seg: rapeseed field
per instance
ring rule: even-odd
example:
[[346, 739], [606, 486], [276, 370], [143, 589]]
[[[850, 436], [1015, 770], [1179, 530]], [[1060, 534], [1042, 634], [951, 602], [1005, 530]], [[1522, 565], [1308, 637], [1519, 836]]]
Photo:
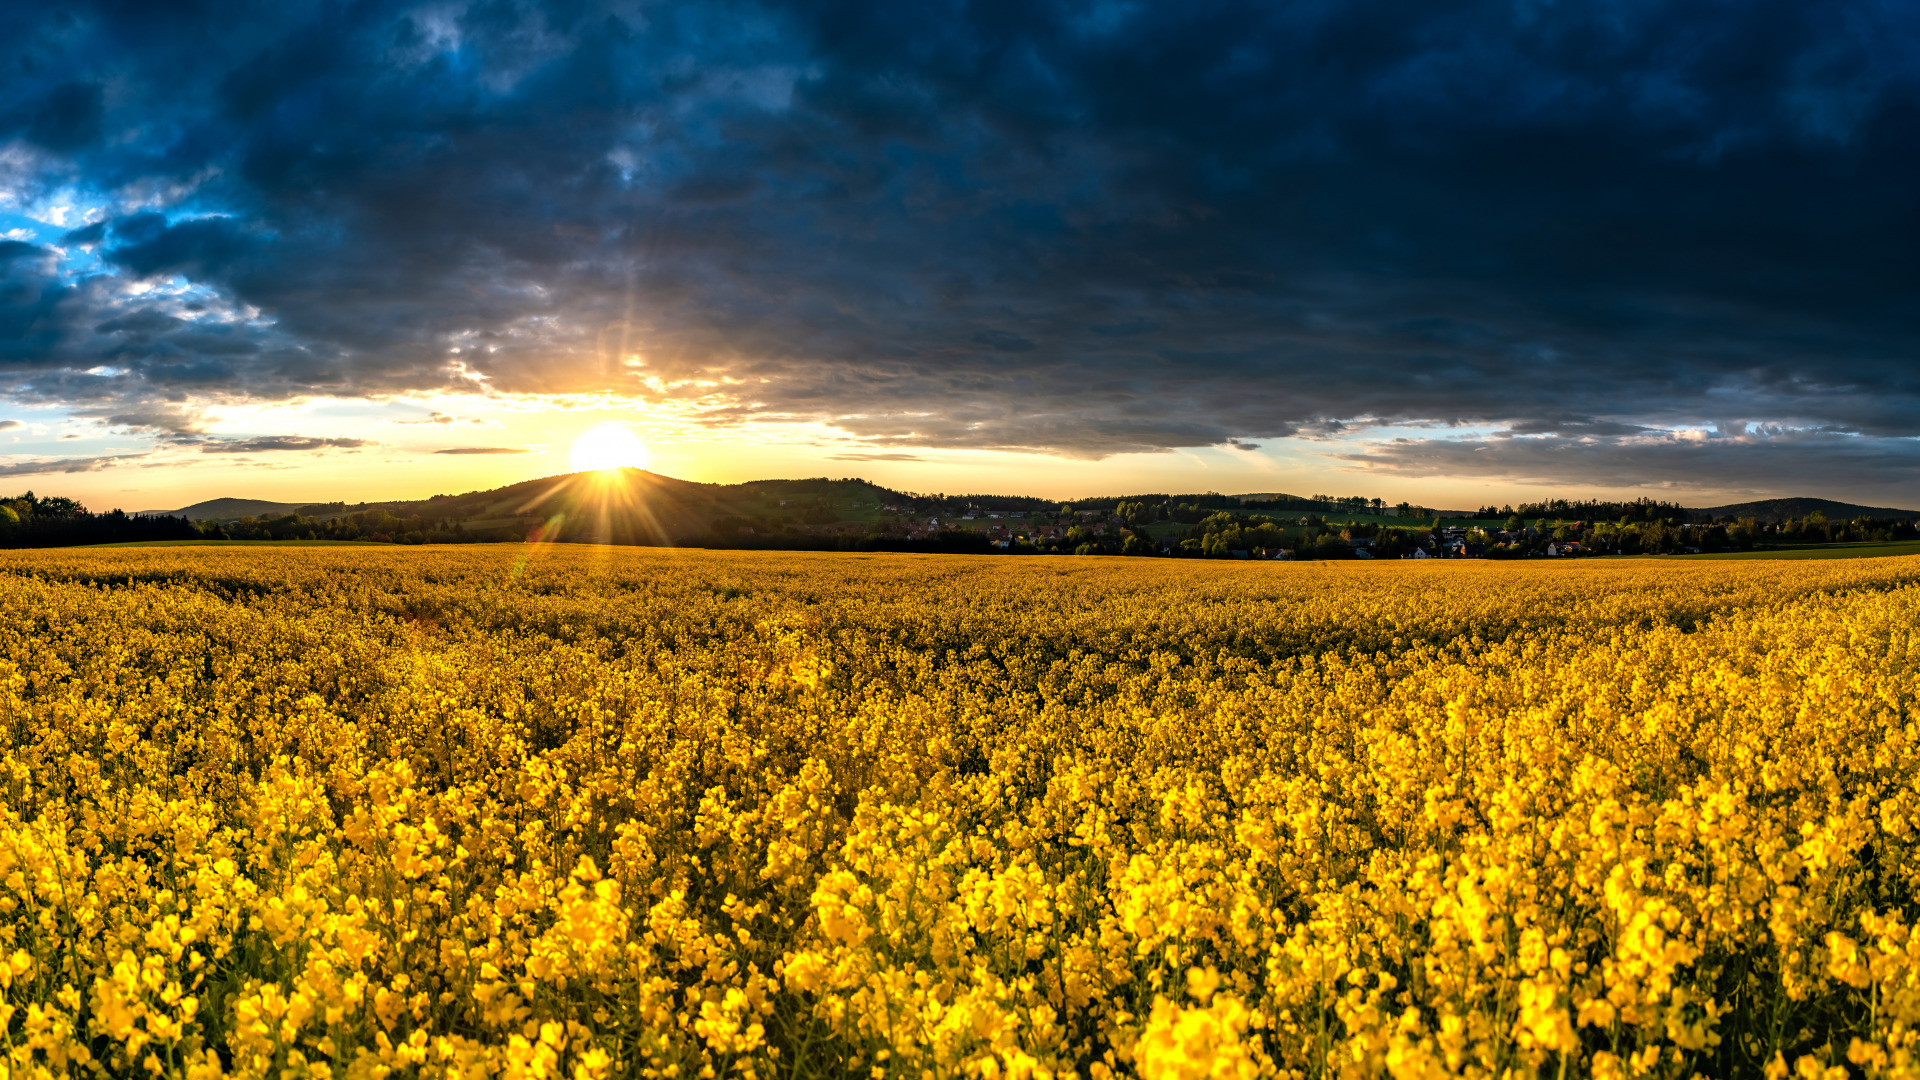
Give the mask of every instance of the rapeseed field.
[[119, 549], [0, 554], [0, 990], [8, 1076], [609, 1077], [1897, 1077], [1920, 1073], [1919, 560], [1256, 565], [1157, 560], [765, 555], [512, 546], [445, 549]]

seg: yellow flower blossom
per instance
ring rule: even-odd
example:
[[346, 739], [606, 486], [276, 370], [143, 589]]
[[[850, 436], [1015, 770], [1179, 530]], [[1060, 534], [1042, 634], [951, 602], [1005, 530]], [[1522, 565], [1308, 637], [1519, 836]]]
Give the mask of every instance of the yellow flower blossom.
[[0, 552], [0, 1064], [5, 1074], [297, 1078], [1093, 1077], [1920, 1077], [1920, 561], [1385, 565], [1033, 560], [544, 548], [450, 549], [139, 548]]

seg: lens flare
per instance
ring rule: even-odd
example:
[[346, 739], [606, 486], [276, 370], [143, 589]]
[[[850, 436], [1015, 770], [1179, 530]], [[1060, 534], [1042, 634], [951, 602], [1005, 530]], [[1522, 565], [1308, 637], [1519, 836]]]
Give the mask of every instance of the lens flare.
[[599, 471], [623, 468], [645, 469], [649, 459], [647, 446], [625, 425], [610, 422], [599, 425], [582, 434], [573, 445], [570, 458], [573, 469], [577, 471]]

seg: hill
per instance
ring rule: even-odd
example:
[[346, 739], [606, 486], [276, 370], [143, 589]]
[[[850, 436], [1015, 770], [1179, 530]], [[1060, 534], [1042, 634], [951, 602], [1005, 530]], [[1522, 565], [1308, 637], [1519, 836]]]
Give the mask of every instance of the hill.
[[236, 520], [246, 517], [261, 517], [302, 511], [308, 504], [302, 503], [289, 503], [239, 498], [217, 498], [174, 510], [151, 510], [138, 512], [136, 516], [148, 517], [159, 516], [185, 517], [191, 520], [210, 520], [223, 521]]
[[336, 511], [381, 510], [399, 517], [416, 516], [462, 520], [471, 528], [539, 526], [556, 537], [626, 544], [678, 543], [722, 532], [750, 531], [787, 520], [822, 526], [876, 520], [886, 500], [907, 497], [861, 480], [773, 480], [724, 485], [692, 482], [628, 468], [616, 474], [580, 473], [538, 479], [494, 490], [420, 500], [372, 504]]
[[268, 519], [292, 515], [323, 521], [353, 518], [396, 530], [457, 525], [467, 533], [496, 534], [502, 539], [517, 539], [536, 531], [548, 538], [632, 544], [683, 543], [721, 533], [732, 535], [768, 530], [791, 522], [830, 532], [844, 528], [862, 532], [889, 505], [916, 505], [916, 498], [856, 479], [765, 480], [729, 485], [696, 483], [633, 468], [611, 473], [576, 473], [537, 479], [495, 489], [419, 499], [347, 503], [289, 503], [237, 498], [214, 499], [162, 514], [230, 524], [245, 518]]
[[[517, 539], [533, 533], [560, 539], [631, 544], [677, 544], [795, 532], [814, 535], [864, 534], [891, 521], [894, 529], [937, 518], [946, 526], [977, 513], [983, 525], [990, 512], [1050, 513], [1056, 508], [1109, 513], [1130, 499], [1181, 508], [1173, 520], [1188, 521], [1221, 509], [1266, 511], [1314, 508], [1323, 513], [1350, 512], [1341, 499], [1339, 507], [1282, 493], [1133, 496], [1079, 500], [1066, 504], [1025, 496], [913, 494], [889, 489], [857, 478], [761, 480], [735, 484], [698, 483], [629, 468], [615, 473], [576, 473], [542, 478], [494, 489], [416, 499], [353, 503], [296, 503], [221, 497], [162, 514], [230, 524], [244, 518], [265, 519], [292, 515], [323, 521], [355, 517], [365, 531], [414, 532], [452, 529], [499, 539]], [[1860, 517], [1920, 520], [1920, 511], [1874, 507], [1816, 498], [1782, 498], [1686, 510], [1697, 520], [1753, 518], [1771, 524], [1819, 511], [1835, 522]], [[1474, 517], [1473, 511], [1430, 511], [1447, 520]]]
[[1920, 520], [1920, 511], [1880, 507], [1873, 507], [1825, 499], [1800, 497], [1764, 500], [1689, 510], [1698, 519], [1740, 518], [1751, 517], [1762, 523], [1779, 523], [1790, 518], [1801, 519], [1816, 511], [1821, 512], [1831, 521], [1862, 517], [1888, 519]]

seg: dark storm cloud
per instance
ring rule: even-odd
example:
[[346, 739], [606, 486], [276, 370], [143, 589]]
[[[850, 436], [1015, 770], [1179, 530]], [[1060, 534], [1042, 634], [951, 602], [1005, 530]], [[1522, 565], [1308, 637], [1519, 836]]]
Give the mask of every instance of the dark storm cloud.
[[112, 235], [117, 244], [104, 252], [107, 261], [146, 278], [160, 274], [181, 274], [197, 280], [218, 279], [255, 246], [236, 224], [224, 219], [198, 220], [169, 225], [164, 214], [148, 211], [113, 222]]
[[1417, 477], [1456, 477], [1533, 486], [1568, 484], [1615, 489], [1646, 488], [1755, 494], [1781, 490], [1817, 492], [1827, 497], [1866, 499], [1891, 490], [1913, 490], [1920, 481], [1920, 447], [1908, 440], [1873, 439], [1828, 431], [1759, 429], [1619, 438], [1579, 439], [1550, 436], [1494, 440], [1467, 439], [1395, 440], [1340, 458], [1374, 476]]
[[972, 340], [996, 350], [1011, 352], [1026, 352], [1035, 348], [1035, 343], [1016, 333], [1002, 330], [983, 330], [973, 335]]
[[[248, 5], [210, 0], [176, 9], [121, 4], [15, 5], [0, 15], [0, 97], [17, 202], [76, 185], [100, 194], [104, 218], [61, 239], [101, 260], [77, 269], [51, 247], [0, 244], [0, 390], [106, 415], [158, 410], [188, 431], [195, 401], [479, 388], [508, 393], [611, 390], [704, 404], [712, 421], [824, 419], [880, 447], [1021, 447], [1081, 456], [1360, 431], [1377, 424], [1490, 425], [1530, 455], [1541, 439], [1639, 469], [1637, 434], [1680, 426], [1747, 423], [1825, 432], [1792, 452], [1839, 467], [1862, 445], [1898, 458], [1920, 427], [1920, 12], [1864, 2], [1542, 4], [981, 2], [973, 4], [476, 2]], [[1696, 464], [1734, 476], [1781, 444], [1730, 443]]]
[[31, 143], [57, 151], [74, 151], [95, 141], [101, 133], [103, 89], [98, 83], [66, 82], [55, 86], [28, 102], [24, 108], [15, 108], [3, 123], [8, 134], [20, 134]]

